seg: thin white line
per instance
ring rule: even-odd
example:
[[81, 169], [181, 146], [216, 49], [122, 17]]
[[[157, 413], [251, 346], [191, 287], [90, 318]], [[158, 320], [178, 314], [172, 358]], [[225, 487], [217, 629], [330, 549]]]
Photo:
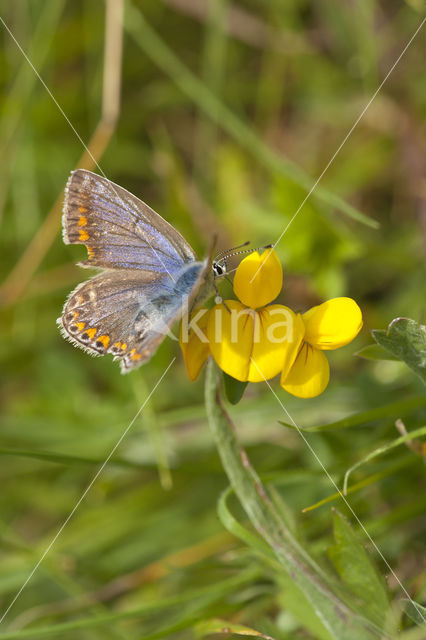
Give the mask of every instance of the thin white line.
[[[278, 244], [317, 186], [337, 156], [372, 103], [379, 93], [401, 59], [423, 26], [426, 18], [424, 18], [386, 75], [352, 126], [335, 152], [323, 170], [286, 226], [272, 247], [275, 249]], [[266, 260], [260, 264], [257, 270], [250, 281], [251, 283], [263, 266]]]
[[1, 16], [0, 20], [3, 25], [27, 62], [57, 107], [63, 116], [86, 151], [100, 171], [103, 173], [102, 170], [78, 133], [75, 128], [50, 90], [39, 73], [34, 66], [29, 58]]
[[[0, 17], [0, 21], [3, 25], [27, 62], [47, 92], [62, 115], [80, 142], [81, 144], [92, 160], [94, 164], [105, 179], [111, 184], [113, 192], [119, 201], [124, 204], [118, 193], [116, 192], [112, 183], [107, 177], [102, 169], [69, 119], [62, 108], [29, 58], [1, 16]], [[171, 274], [155, 249], [151, 244], [147, 236], [145, 239], [161, 264], [174, 283], [175, 279]]]
[[3, 622], [8, 613], [15, 603], [51, 549], [82, 502], [98, 478], [121, 443], [152, 396], [174, 362], [176, 358], [174, 357], [153, 388], [111, 451], [79, 499], [45, 550], [40, 558], [23, 584], [5, 611], [0, 619], [0, 624]]
[[[286, 414], [309, 449], [310, 451], [322, 468], [327, 477], [356, 520], [371, 543], [397, 582], [404, 593], [411, 602], [415, 604], [407, 591], [375, 542], [367, 530], [362, 522], [353, 509], [344, 495], [340, 490], [332, 477], [307, 439], [298, 425], [285, 407], [276, 393], [255, 362], [251, 357], [251, 361], [258, 371], [283, 410]], [[422, 617], [425, 622], [426, 619]]]

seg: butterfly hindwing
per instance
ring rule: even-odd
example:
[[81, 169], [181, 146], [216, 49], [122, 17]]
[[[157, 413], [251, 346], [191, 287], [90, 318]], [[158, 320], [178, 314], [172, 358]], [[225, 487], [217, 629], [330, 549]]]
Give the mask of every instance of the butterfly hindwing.
[[211, 281], [208, 275], [212, 273], [209, 259], [202, 262], [196, 262], [185, 267], [174, 285], [172, 294], [170, 298], [160, 292], [152, 301], [159, 316], [157, 323], [153, 323], [153, 328], [138, 337], [135, 345], [136, 353], [141, 354], [144, 359], [140, 361], [130, 354], [126, 354], [121, 361], [121, 373], [126, 373], [147, 360], [155, 351], [175, 321], [180, 320], [183, 313], [189, 314], [197, 300], [205, 297], [204, 290], [211, 291]]
[[88, 260], [82, 265], [106, 268], [137, 269], [168, 273], [173, 278], [173, 274], [186, 263], [196, 260], [195, 254], [190, 246], [176, 230], [147, 205], [125, 189], [98, 175], [82, 169], [73, 171], [66, 186], [63, 219], [63, 241], [68, 244], [85, 244], [88, 251]]
[[180, 316], [185, 305], [189, 305], [198, 290], [204, 275], [206, 267], [205, 263], [195, 262], [184, 266], [175, 283], [171, 282], [167, 275], [129, 270], [112, 270], [106, 271], [79, 285], [70, 295], [64, 307], [62, 316], [58, 321], [64, 334], [74, 344], [94, 355], [104, 355], [109, 353], [122, 360], [122, 372], [127, 372], [148, 360], [171, 326]]

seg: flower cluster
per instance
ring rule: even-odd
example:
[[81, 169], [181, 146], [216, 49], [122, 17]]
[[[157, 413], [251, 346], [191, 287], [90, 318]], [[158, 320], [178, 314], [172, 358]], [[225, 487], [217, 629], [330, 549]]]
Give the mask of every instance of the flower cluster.
[[268, 380], [280, 374], [280, 384], [288, 392], [300, 398], [311, 398], [323, 392], [329, 382], [329, 363], [323, 351], [336, 349], [347, 344], [355, 338], [362, 326], [362, 313], [354, 300], [345, 297], [335, 298], [312, 308], [304, 314], [300, 314], [281, 304], [270, 304], [282, 290], [283, 276], [281, 265], [273, 249], [268, 249], [261, 254], [254, 252], [243, 260], [236, 270], [233, 286], [238, 300], [226, 300], [209, 309], [202, 308], [195, 310], [189, 322], [181, 322], [180, 343], [189, 377], [194, 381], [210, 354], [222, 370], [239, 381], [259, 382]]

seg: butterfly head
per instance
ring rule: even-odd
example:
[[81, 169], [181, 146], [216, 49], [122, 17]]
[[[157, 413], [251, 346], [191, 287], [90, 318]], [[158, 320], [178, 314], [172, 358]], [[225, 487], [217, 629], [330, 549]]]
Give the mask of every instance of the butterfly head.
[[212, 268], [214, 276], [214, 278], [217, 278], [225, 275], [227, 271], [226, 263], [225, 261], [213, 260], [212, 264]]
[[264, 249], [271, 248], [273, 245], [267, 245], [262, 247], [246, 249], [241, 249], [245, 247], [251, 243], [248, 241], [241, 245], [222, 252], [216, 256], [216, 257], [212, 262], [212, 268], [215, 279], [219, 277], [225, 276], [228, 272], [227, 264], [227, 260], [231, 257], [243, 254], [252, 253], [260, 249]]

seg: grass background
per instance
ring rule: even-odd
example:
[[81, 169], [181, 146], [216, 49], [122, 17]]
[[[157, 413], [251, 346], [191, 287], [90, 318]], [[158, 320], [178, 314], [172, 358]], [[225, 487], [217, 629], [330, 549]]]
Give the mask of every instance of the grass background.
[[[63, 340], [54, 326], [67, 293], [88, 274], [73, 265], [84, 256], [84, 247], [63, 246], [57, 209], [48, 214], [83, 152], [81, 142], [1, 24], [0, 76], [2, 101], [0, 129], [1, 178], [1, 300], [0, 559], [0, 604], [4, 611], [171, 360], [177, 360], [0, 627], [0, 637], [24, 637], [24, 629], [67, 623], [71, 638], [196, 638], [218, 629], [205, 622], [220, 617], [279, 639], [330, 637], [299, 603], [284, 575], [224, 528], [215, 508], [227, 482], [204, 417], [203, 379], [189, 383], [177, 345], [168, 339], [148, 365], [124, 377], [110, 358], [92, 359]], [[90, 140], [104, 112], [103, 133], [92, 149], [106, 176], [141, 197], [180, 230], [201, 256], [216, 232], [224, 249], [249, 239], [256, 245], [275, 242], [422, 20], [422, 2], [237, 0], [151, 0], [127, 3], [123, 43], [121, 108], [114, 127], [114, 91], [102, 99], [106, 6], [100, 1], [31, 0], [19, 4], [4, 0], [1, 15], [84, 142]], [[276, 248], [286, 274], [282, 302], [300, 311], [333, 296], [350, 295], [363, 308], [365, 327], [355, 342], [331, 355], [332, 381], [323, 396], [304, 401], [288, 396], [274, 383], [278, 396], [301, 428], [328, 423], [356, 413], [423, 396], [423, 386], [401, 362], [363, 361], [352, 354], [370, 341], [369, 328], [384, 328], [397, 315], [424, 321], [425, 177], [422, 141], [426, 88], [420, 33]], [[230, 411], [259, 474], [274, 473], [283, 508], [312, 555], [332, 573], [326, 551], [332, 542], [332, 501], [305, 514], [301, 511], [335, 492], [300, 436], [277, 423], [287, 418], [266, 385], [250, 385], [242, 402]], [[411, 597], [421, 601], [425, 593], [423, 464], [421, 458], [402, 445], [358, 469], [351, 480], [361, 485], [351, 494], [350, 503]], [[307, 434], [309, 442], [340, 487], [346, 470], [376, 448], [397, 438], [394, 420], [402, 417], [409, 431], [425, 425], [424, 403], [391, 409], [379, 420], [366, 419], [353, 428]], [[361, 530], [358, 535], [385, 580], [394, 606], [406, 595]], [[114, 61], [119, 51], [117, 30], [109, 42], [113, 56], [106, 71], [114, 89]], [[28, 247], [23, 271], [13, 271]], [[65, 629], [51, 630], [51, 637], [65, 638]], [[404, 616], [400, 627], [408, 630], [413, 621]], [[351, 518], [342, 500], [333, 504]]]

